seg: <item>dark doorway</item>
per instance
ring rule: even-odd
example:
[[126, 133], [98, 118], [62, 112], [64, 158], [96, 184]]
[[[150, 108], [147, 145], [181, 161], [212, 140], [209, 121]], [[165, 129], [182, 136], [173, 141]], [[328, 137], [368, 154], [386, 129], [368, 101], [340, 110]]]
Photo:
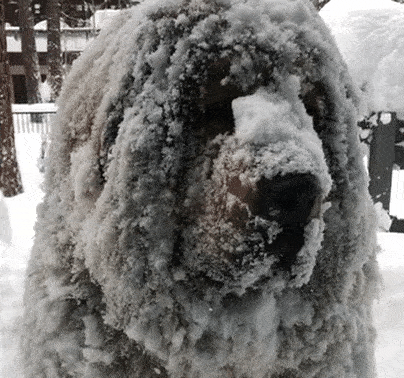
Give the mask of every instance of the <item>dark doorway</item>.
[[[369, 171], [370, 180], [369, 191], [375, 203], [381, 202], [385, 210], [389, 211], [390, 205], [392, 181], [392, 176], [393, 166], [397, 165], [400, 169], [404, 169], [404, 148], [402, 144], [404, 140], [404, 121], [398, 119], [396, 113], [392, 112], [389, 123], [383, 123], [381, 119], [382, 113], [377, 114], [377, 123], [376, 127], [372, 127], [373, 131], [371, 135], [370, 146]], [[404, 232], [404, 220], [393, 217], [393, 222], [390, 231], [395, 232]], [[363, 122], [358, 125], [363, 128], [369, 127]]]
[[14, 103], [21, 104], [26, 103], [28, 102], [27, 95], [26, 83], [26, 79], [24, 75], [13, 75], [12, 77], [13, 81], [14, 95]]

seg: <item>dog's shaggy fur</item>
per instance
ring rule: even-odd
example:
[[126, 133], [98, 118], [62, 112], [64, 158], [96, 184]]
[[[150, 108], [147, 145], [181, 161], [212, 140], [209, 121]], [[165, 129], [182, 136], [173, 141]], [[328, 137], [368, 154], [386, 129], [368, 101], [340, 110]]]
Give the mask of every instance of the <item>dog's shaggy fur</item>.
[[172, 0], [142, 5], [118, 17], [75, 64], [62, 93], [53, 133], [45, 184], [46, 196], [41, 206], [27, 279], [24, 347], [27, 364], [27, 377], [145, 378], [150, 377], [193, 378], [370, 378], [374, 375], [371, 305], [377, 286], [375, 217], [367, 186], [357, 134], [355, 109], [358, 99], [333, 40], [314, 8], [303, 0]]

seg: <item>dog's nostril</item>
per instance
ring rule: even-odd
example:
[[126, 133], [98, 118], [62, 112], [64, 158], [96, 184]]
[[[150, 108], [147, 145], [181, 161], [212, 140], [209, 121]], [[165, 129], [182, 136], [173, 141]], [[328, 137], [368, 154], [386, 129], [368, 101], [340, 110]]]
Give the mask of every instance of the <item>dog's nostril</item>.
[[227, 133], [232, 134], [235, 128], [234, 119], [231, 105], [231, 101], [224, 101], [226, 102], [221, 102], [210, 104], [206, 106], [202, 117], [201, 122], [204, 126], [205, 132], [207, 139], [212, 139], [219, 134], [223, 134]]

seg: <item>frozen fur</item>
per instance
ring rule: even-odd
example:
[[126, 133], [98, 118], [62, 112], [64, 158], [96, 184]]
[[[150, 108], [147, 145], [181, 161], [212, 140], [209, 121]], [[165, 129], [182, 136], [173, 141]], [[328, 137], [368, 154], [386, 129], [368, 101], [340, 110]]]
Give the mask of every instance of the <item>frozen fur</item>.
[[46, 173], [44, 202], [39, 206], [36, 236], [28, 271], [25, 300], [25, 334], [23, 342], [27, 377], [144, 378], [150, 377], [201, 378], [372, 378], [374, 372], [371, 306], [377, 286], [375, 212], [369, 196], [356, 125], [357, 95], [331, 35], [310, 3], [302, 0], [174, 0], [147, 2], [119, 15], [75, 63], [59, 99]]

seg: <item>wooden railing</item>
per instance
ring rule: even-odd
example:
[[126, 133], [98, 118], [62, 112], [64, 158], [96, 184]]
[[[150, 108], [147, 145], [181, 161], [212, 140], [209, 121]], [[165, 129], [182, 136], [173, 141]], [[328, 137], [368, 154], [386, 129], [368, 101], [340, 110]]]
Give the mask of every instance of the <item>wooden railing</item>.
[[53, 117], [56, 112], [56, 106], [52, 103], [45, 103], [43, 104], [13, 104], [12, 108], [14, 127], [15, 133], [34, 133], [49, 134]]

